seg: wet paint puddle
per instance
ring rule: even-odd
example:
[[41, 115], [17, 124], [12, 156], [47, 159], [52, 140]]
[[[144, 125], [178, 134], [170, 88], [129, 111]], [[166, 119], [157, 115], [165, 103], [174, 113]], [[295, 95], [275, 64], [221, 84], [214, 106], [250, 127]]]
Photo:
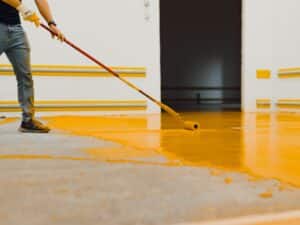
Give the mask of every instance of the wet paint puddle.
[[[200, 122], [201, 128], [199, 132], [192, 132], [179, 129], [172, 118], [163, 115], [162, 122], [163, 130], [148, 130], [148, 124], [154, 119], [144, 116], [119, 116], [80, 116], [70, 116], [46, 118], [52, 128], [62, 130], [73, 135], [84, 136], [90, 136], [119, 143], [124, 147], [114, 151], [102, 149], [85, 150], [89, 156], [96, 159], [120, 160], [121, 161], [152, 158], [166, 159], [165, 165], [173, 164], [185, 166], [203, 166], [211, 168], [220, 168], [231, 171], [246, 172], [253, 175], [280, 180], [300, 187], [300, 143], [299, 139], [300, 133], [300, 115], [290, 114], [261, 114], [221, 113], [186, 113], [183, 117]], [[231, 127], [247, 127], [247, 129], [236, 130]], [[298, 129], [288, 129], [291, 126]], [[157, 163], [161, 163], [158, 159]]]

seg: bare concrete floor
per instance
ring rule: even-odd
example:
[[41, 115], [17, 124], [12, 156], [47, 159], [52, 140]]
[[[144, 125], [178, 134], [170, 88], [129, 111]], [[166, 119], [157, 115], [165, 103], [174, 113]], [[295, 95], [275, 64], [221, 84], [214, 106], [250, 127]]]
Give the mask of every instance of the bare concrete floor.
[[98, 147], [116, 148], [119, 144], [92, 138], [72, 136], [56, 131], [48, 135], [29, 135], [19, 134], [16, 130], [18, 123], [14, 122], [0, 126], [0, 225], [51, 225], [55, 224], [64, 225], [93, 225], [97, 224], [114, 225], [132, 225], [136, 224], [155, 225], [194, 222], [261, 213], [277, 212], [294, 209], [300, 209], [300, 189], [289, 187], [282, 188], [277, 180], [262, 180], [250, 181], [247, 175], [233, 172], [215, 173], [210, 168], [200, 167], [174, 167], [159, 165], [117, 162], [111, 163], [90, 158], [82, 149]]

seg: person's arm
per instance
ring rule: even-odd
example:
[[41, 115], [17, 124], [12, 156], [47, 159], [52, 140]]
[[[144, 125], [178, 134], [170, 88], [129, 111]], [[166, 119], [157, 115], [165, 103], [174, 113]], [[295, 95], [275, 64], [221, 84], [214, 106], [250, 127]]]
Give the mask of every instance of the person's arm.
[[21, 14], [24, 20], [26, 20], [35, 23], [36, 26], [38, 26], [40, 25], [40, 21], [39, 18], [35, 12], [29, 9], [23, 4], [18, 0], [0, 0], [7, 4], [17, 9]]
[[[36, 27], [40, 25], [40, 20], [37, 14], [33, 11], [29, 9], [19, 0], [0, 0], [9, 5], [17, 9], [21, 14], [25, 21], [26, 20], [35, 23]], [[64, 40], [64, 36], [60, 30], [56, 27], [55, 23], [51, 23], [49, 24], [49, 22], [53, 22], [53, 17], [49, 6], [47, 0], [35, 0], [37, 6], [41, 14], [42, 15], [49, 25], [49, 27], [53, 32], [57, 34], [60, 40]]]
[[40, 12], [43, 17], [47, 22], [48, 23], [52, 21], [54, 21], [51, 11], [50, 7], [47, 0], [35, 0], [37, 6]]
[[47, 22], [51, 31], [52, 31], [58, 35], [58, 39], [63, 40], [64, 40], [64, 36], [60, 30], [57, 27], [54, 21], [51, 11], [50, 7], [47, 0], [35, 0], [37, 6], [40, 12], [43, 17]]

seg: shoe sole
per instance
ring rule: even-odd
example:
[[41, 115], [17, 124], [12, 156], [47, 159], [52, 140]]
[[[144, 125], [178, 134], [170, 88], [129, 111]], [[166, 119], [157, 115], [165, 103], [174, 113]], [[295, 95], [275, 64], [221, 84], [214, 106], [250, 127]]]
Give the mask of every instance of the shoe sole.
[[22, 128], [19, 128], [18, 131], [22, 133], [49, 133], [50, 131], [49, 129], [48, 131], [46, 130], [42, 131], [44, 130], [34, 130]]

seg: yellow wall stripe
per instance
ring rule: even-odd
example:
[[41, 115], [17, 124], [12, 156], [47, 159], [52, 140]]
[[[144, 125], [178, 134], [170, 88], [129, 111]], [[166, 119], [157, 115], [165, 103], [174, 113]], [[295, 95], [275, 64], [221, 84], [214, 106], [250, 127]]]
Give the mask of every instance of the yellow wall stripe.
[[300, 99], [279, 99], [277, 103], [278, 104], [285, 104], [296, 105], [300, 105]]
[[283, 70], [283, 68], [278, 70], [278, 77], [283, 79], [290, 78], [299, 78], [300, 76], [300, 68], [284, 68]]
[[267, 109], [271, 108], [271, 100], [269, 99], [257, 99], [256, 101], [256, 105], [258, 109]]
[[298, 73], [290, 73], [278, 74], [278, 77], [283, 79], [292, 78], [299, 78], [300, 76], [300, 72]]
[[[71, 105], [74, 104], [90, 105], [88, 104], [101, 104], [99, 105], [110, 104], [146, 104], [146, 101], [144, 100], [37, 100], [36, 99], [35, 104], [39, 105], [54, 104], [58, 105], [65, 104]], [[7, 104], [17, 105], [18, 103], [17, 101], [13, 100], [1, 100], [0, 103], [0, 105]]]
[[277, 106], [282, 109], [300, 109], [300, 99], [279, 99], [277, 103]]
[[[120, 107], [104, 107], [92, 108], [86, 107], [78, 108], [72, 107], [74, 108], [69, 107], [65, 107], [57, 108], [49, 107], [41, 108], [37, 107], [35, 108], [36, 112], [80, 112], [103, 111], [110, 111], [108, 112], [117, 111], [144, 111], [148, 108], [144, 107], [127, 107], [124, 106]], [[19, 108], [1, 108], [0, 106], [0, 112], [21, 112], [21, 109]]]
[[[34, 76], [63, 76], [80, 77], [84, 76], [85, 77], [109, 77], [113, 76], [100, 67], [94, 66], [60, 65], [32, 65], [32, 72]], [[124, 77], [131, 77], [142, 78], [146, 77], [146, 67], [110, 67], [115, 71]], [[0, 67], [0, 76], [10, 76], [14, 75], [13, 69], [12, 69], [11, 65], [7, 64], [2, 64]]]
[[[128, 100], [105, 101], [89, 100], [48, 100], [50, 101], [44, 100], [46, 101], [35, 101], [35, 107], [36, 111], [46, 111], [50, 112], [57, 111], [128, 111], [147, 110], [147, 102], [144, 100], [138, 100], [134, 101]], [[19, 112], [20, 108], [17, 101], [0, 101], [0, 112]]]
[[265, 69], [260, 69], [256, 71], [256, 75], [257, 79], [270, 79], [271, 77], [271, 70]]
[[271, 104], [271, 100], [266, 98], [267, 99], [257, 99], [256, 102], [258, 104]]
[[300, 67], [293, 67], [289, 68], [281, 68], [279, 69], [279, 73], [281, 72], [285, 73], [283, 72], [289, 72], [300, 71]]

